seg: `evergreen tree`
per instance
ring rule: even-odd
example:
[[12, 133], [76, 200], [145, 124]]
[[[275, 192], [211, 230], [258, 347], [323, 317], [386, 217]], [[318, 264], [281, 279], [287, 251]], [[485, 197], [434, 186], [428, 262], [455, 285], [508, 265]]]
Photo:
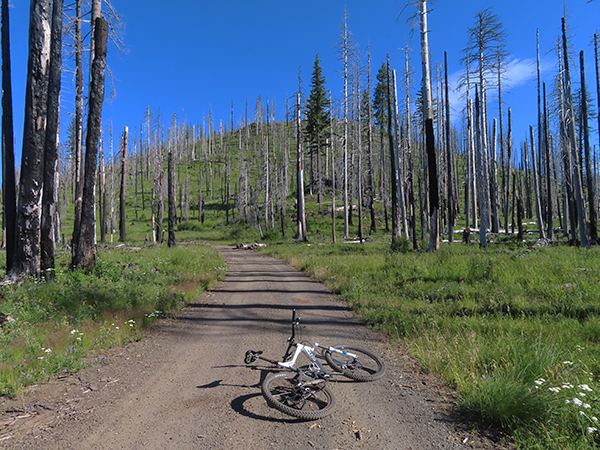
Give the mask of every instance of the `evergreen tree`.
[[387, 68], [385, 62], [383, 62], [376, 76], [377, 80], [377, 84], [374, 91], [373, 100], [373, 116], [378, 127], [382, 132], [387, 123], [387, 99], [388, 95], [387, 86]]
[[311, 89], [307, 104], [307, 109], [306, 113], [307, 121], [305, 138], [308, 144], [311, 161], [316, 155], [317, 159], [317, 175], [316, 173], [319, 196], [321, 192], [321, 171], [320, 156], [327, 143], [329, 122], [329, 100], [325, 88], [325, 80], [320, 63], [319, 55], [317, 54], [315, 60], [311, 82]]

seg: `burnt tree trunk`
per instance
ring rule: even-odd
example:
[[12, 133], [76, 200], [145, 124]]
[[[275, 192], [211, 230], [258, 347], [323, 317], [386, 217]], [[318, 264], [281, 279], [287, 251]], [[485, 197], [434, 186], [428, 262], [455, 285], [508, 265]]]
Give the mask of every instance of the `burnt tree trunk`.
[[75, 146], [75, 162], [74, 175], [75, 181], [74, 204], [75, 209], [74, 218], [74, 230], [79, 228], [79, 224], [81, 217], [81, 206], [83, 194], [83, 91], [82, 44], [82, 38], [81, 23], [82, 19], [81, 4], [81, 0], [76, 0], [75, 47], [75, 59], [76, 63], [75, 80], [76, 84], [75, 101], [75, 134], [74, 138]]
[[95, 265], [96, 251], [95, 189], [98, 147], [101, 130], [101, 120], [104, 95], [106, 56], [106, 49], [108, 33], [108, 22], [101, 17], [96, 19], [94, 27], [95, 51], [91, 69], [92, 75], [89, 92], [86, 141], [85, 164], [84, 180], [80, 227], [76, 232], [73, 248], [73, 258], [72, 267], [77, 268], [90, 268]]
[[452, 243], [454, 231], [453, 231], [455, 219], [454, 196], [453, 190], [452, 169], [451, 141], [450, 124], [450, 114], [449, 89], [448, 75], [447, 52], [444, 52], [444, 74], [445, 80], [444, 84], [445, 90], [445, 102], [446, 116], [445, 120], [446, 136], [447, 175], [447, 191], [448, 213], [448, 238], [450, 243]]
[[12, 268], [14, 255], [14, 246], [16, 231], [16, 192], [13, 125], [12, 91], [10, 45], [9, 16], [8, 0], [2, 0], [2, 152], [3, 182], [2, 186], [4, 211], [3, 222], [5, 231], [6, 253], [6, 272], [10, 272]]
[[174, 228], [175, 223], [176, 219], [176, 209], [174, 187], [173, 160], [172, 152], [172, 148], [169, 146], [168, 161], [168, 231], [168, 247], [174, 247], [176, 244]]
[[55, 242], [53, 236], [53, 220], [56, 207], [55, 198], [55, 172], [57, 171], [58, 151], [59, 108], [60, 96], [62, 60], [61, 56], [62, 42], [62, 28], [63, 0], [54, 0], [53, 4], [51, 37], [50, 60], [47, 107], [47, 118], [44, 155], [44, 171], [42, 201], [41, 234], [41, 272], [46, 279], [54, 279], [54, 252]]
[[25, 113], [21, 169], [20, 192], [17, 213], [17, 232], [15, 240], [14, 263], [11, 272], [12, 277], [16, 277], [23, 273], [40, 278], [40, 252], [41, 200], [43, 172], [48, 83], [50, 30], [51, 0], [32, 0], [30, 11], [29, 50], [25, 106]]
[[584, 55], [583, 49], [580, 54], [581, 86], [581, 115], [584, 151], [585, 155], [585, 163], [587, 187], [589, 211], [590, 211], [589, 228], [590, 244], [596, 244], [598, 239], [597, 226], [597, 218], [595, 194], [593, 175], [593, 171], [591, 161], [589, 135], [588, 113], [587, 104], [587, 93], [585, 76]]
[[123, 138], [122, 153], [122, 162], [121, 173], [120, 194], [119, 217], [119, 241], [123, 243], [126, 239], [126, 228], [125, 201], [126, 179], [126, 172], [128, 144], [128, 128], [126, 125], [124, 132]]

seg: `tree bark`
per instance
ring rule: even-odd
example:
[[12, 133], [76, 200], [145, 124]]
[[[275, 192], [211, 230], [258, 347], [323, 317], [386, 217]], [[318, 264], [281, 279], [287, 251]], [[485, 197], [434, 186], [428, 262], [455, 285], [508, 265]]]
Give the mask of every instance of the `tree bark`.
[[128, 139], [128, 127], [126, 126], [124, 130], [123, 138], [122, 153], [121, 175], [120, 192], [119, 219], [119, 242], [125, 242], [126, 238], [126, 217], [125, 210], [126, 206], [125, 204], [126, 182], [127, 174], [126, 176], [127, 165]]
[[589, 226], [589, 236], [591, 244], [596, 244], [598, 239], [597, 224], [597, 217], [595, 193], [595, 189], [593, 179], [593, 171], [591, 161], [589, 134], [588, 114], [587, 103], [587, 92], [585, 76], [584, 52], [583, 49], [580, 53], [581, 89], [581, 113], [584, 153], [585, 153], [585, 161], [586, 175], [588, 199], [588, 203], [590, 215]]
[[552, 182], [551, 171], [551, 157], [549, 136], [548, 127], [548, 117], [546, 101], [546, 84], [543, 82], [543, 132], [544, 140], [543, 138], [545, 153], [546, 170], [547, 208], [546, 220], [547, 226], [547, 238], [554, 241], [553, 214]]
[[298, 239], [303, 242], [307, 242], [308, 240], [306, 226], [304, 190], [304, 158], [302, 146], [301, 123], [301, 93], [300, 86], [297, 96], [297, 116], [296, 121], [297, 143], [297, 215]]
[[427, 4], [426, 0], [420, 0], [420, 7], [421, 49], [422, 71], [422, 88], [424, 102], [425, 134], [425, 141], [428, 165], [429, 196], [430, 234], [430, 238], [428, 250], [430, 252], [439, 249], [439, 198], [436, 155], [435, 152], [435, 137], [434, 135], [431, 87], [429, 64], [428, 30], [427, 23]]
[[173, 160], [173, 156], [172, 147], [170, 144], [169, 148], [168, 159], [168, 200], [169, 204], [168, 211], [168, 247], [174, 247], [176, 244], [174, 228], [176, 219], [176, 209], [174, 187]]
[[447, 52], [444, 52], [444, 76], [445, 80], [444, 84], [445, 88], [446, 112], [445, 124], [446, 130], [446, 146], [447, 168], [447, 191], [448, 213], [448, 239], [451, 244], [453, 241], [455, 215], [452, 170], [452, 156], [451, 147], [450, 124], [450, 113], [449, 90], [448, 71]]
[[387, 94], [388, 124], [387, 128], [389, 145], [390, 159], [391, 200], [392, 229], [391, 238], [393, 246], [401, 236], [400, 221], [400, 211], [398, 203], [399, 194], [398, 193], [399, 182], [396, 153], [396, 146], [394, 142], [393, 126], [392, 117], [393, 119], [392, 108], [392, 101], [391, 72], [389, 62], [389, 53], [387, 59]]
[[12, 90], [11, 71], [9, 12], [8, 0], [2, 0], [2, 153], [3, 181], [2, 185], [4, 212], [3, 222], [5, 231], [6, 251], [6, 272], [8, 273], [12, 270], [15, 248], [14, 244], [16, 233], [16, 191], [13, 122]]
[[537, 224], [540, 236], [540, 238], [545, 239], [545, 234], [543, 220], [541, 201], [540, 186], [536, 160], [535, 142], [533, 126], [530, 126], [530, 137], [531, 143], [532, 161], [534, 176], [534, 186], [536, 198], [536, 210]]
[[[331, 158], [331, 164], [332, 196], [332, 240], [335, 245], [336, 241], [336, 206], [335, 197], [336, 193], [335, 174], [335, 160], [334, 137], [334, 131], [333, 127], [334, 123], [333, 118], [333, 114], [330, 113], [330, 136]], [[329, 95], [330, 105], [333, 105], [331, 98], [331, 91], [329, 91]]]
[[580, 231], [580, 242], [582, 247], [589, 248], [589, 243], [583, 198], [581, 178], [581, 168], [579, 154], [577, 150], [576, 139], [575, 124], [571, 86], [566, 27], [566, 20], [563, 16], [562, 21], [563, 53], [564, 63], [565, 97], [567, 116], [566, 126], [567, 138], [566, 142], [570, 149], [572, 164], [572, 168], [575, 199], [575, 204]]
[[32, 0], [30, 11], [29, 50], [25, 106], [25, 116], [18, 209], [17, 210], [17, 232], [15, 242], [14, 264], [11, 273], [14, 278], [24, 273], [40, 278], [40, 253], [41, 199], [43, 174], [49, 67], [51, 0]]
[[41, 234], [41, 272], [46, 279], [54, 279], [54, 252], [55, 244], [53, 233], [54, 214], [57, 206], [55, 202], [55, 173], [57, 168], [58, 154], [59, 108], [61, 83], [62, 63], [61, 53], [62, 47], [62, 30], [63, 0], [53, 0], [51, 39], [47, 108], [47, 121], [44, 154], [44, 171], [42, 201]]
[[102, 116], [102, 109], [104, 98], [105, 75], [108, 29], [108, 22], [102, 17], [98, 17], [95, 22], [94, 30], [96, 46], [93, 63], [91, 68], [92, 76], [89, 92], [86, 140], [85, 167], [80, 229], [75, 230], [72, 265], [74, 268], [89, 269], [95, 267], [96, 253], [96, 226], [95, 203], [95, 185], [97, 164], [98, 146], [101, 132]]
[[76, 84], [75, 99], [75, 135], [74, 139], [75, 145], [75, 160], [74, 175], [75, 179], [74, 218], [74, 230], [80, 227], [82, 197], [83, 197], [83, 103], [83, 93], [84, 87], [82, 61], [82, 32], [81, 28], [82, 16], [81, 6], [82, 0], [76, 0], [75, 37], [75, 59], [76, 63], [75, 80]]
[[343, 50], [344, 74], [344, 100], [344, 127], [343, 150], [343, 180], [344, 226], [344, 231], [343, 236], [345, 239], [349, 237], [349, 216], [348, 193], [348, 80], [349, 76], [348, 71], [349, 45], [349, 40], [347, 22], [347, 14], [345, 9], [344, 13]]
[[394, 116], [395, 132], [395, 151], [397, 172], [399, 209], [398, 214], [399, 214], [403, 232], [406, 238], [409, 239], [405, 199], [404, 184], [404, 178], [402, 169], [403, 165], [401, 155], [401, 147], [402, 137], [399, 114], [398, 103], [396, 77], [396, 71], [392, 70], [393, 90], [393, 96], [394, 108], [393, 112]]

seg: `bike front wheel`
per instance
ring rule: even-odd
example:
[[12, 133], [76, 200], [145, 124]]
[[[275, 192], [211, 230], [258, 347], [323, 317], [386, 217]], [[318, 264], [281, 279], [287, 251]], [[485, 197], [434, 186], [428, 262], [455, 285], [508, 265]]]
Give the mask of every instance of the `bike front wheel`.
[[[331, 347], [344, 353], [339, 353], [335, 351], [325, 350], [324, 355], [328, 363], [335, 371], [340, 372], [347, 377], [359, 381], [373, 381], [382, 377], [385, 372], [385, 365], [377, 356], [370, 351], [357, 346], [349, 345], [338, 345]], [[348, 353], [356, 355], [356, 357], [346, 354]]]
[[306, 382], [298, 383], [298, 377], [296, 373], [290, 372], [283, 372], [271, 374], [265, 378], [261, 387], [262, 393], [266, 400], [268, 405], [286, 414], [305, 420], [316, 420], [327, 416], [334, 412], [336, 402], [333, 393], [326, 385], [324, 380], [319, 380], [315, 383], [312, 379]]

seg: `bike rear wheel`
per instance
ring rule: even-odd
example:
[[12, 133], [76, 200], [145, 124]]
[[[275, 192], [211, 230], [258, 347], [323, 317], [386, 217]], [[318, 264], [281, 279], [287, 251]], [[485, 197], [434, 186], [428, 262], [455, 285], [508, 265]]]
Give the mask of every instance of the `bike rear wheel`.
[[311, 379], [298, 385], [298, 377], [296, 373], [290, 372], [283, 372], [268, 375], [263, 382], [261, 387], [262, 393], [266, 400], [268, 405], [286, 414], [305, 420], [316, 420], [327, 416], [334, 412], [336, 402], [333, 393], [326, 385], [325, 379], [316, 383]]
[[385, 372], [385, 365], [377, 356], [370, 351], [357, 346], [341, 344], [333, 346], [335, 349], [355, 354], [356, 358], [351, 356], [327, 350], [324, 353], [325, 358], [330, 366], [336, 371], [341, 373], [347, 377], [359, 381], [373, 381], [382, 377]]

